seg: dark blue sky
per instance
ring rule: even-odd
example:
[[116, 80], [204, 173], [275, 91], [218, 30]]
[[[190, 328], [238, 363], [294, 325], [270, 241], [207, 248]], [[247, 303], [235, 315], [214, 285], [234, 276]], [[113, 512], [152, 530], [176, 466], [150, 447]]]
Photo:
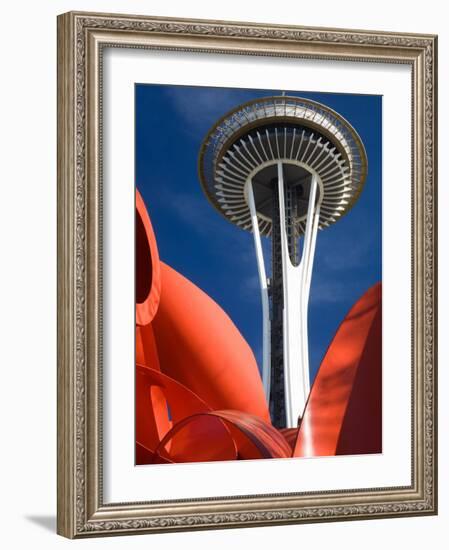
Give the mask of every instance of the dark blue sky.
[[[224, 219], [210, 204], [202, 192], [197, 173], [198, 152], [205, 135], [218, 118], [241, 103], [256, 98], [280, 93], [284, 90], [265, 90], [137, 84], [135, 88], [136, 138], [135, 164], [136, 184], [146, 203], [156, 235], [161, 259], [183, 274], [213, 298], [229, 315], [252, 348], [260, 366], [262, 355], [261, 309], [257, 270], [252, 234], [245, 232]], [[349, 121], [360, 135], [368, 155], [368, 175], [364, 189], [354, 208], [335, 224], [318, 233], [309, 307], [309, 345], [312, 380], [340, 323], [354, 302], [372, 285], [381, 279], [381, 136], [382, 100], [381, 96], [301, 92], [285, 90], [290, 95], [295, 95], [316, 100], [334, 109]]]

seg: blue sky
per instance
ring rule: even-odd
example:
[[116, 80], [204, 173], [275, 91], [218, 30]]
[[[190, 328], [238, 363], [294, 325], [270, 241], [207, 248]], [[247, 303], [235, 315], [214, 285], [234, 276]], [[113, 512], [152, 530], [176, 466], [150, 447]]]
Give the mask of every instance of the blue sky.
[[309, 307], [309, 344], [311, 375], [312, 380], [340, 323], [353, 304], [370, 286], [381, 280], [381, 138], [382, 96], [306, 92], [285, 90], [262, 90], [137, 84], [135, 88], [136, 143], [135, 158], [136, 184], [146, 203], [156, 235], [161, 259], [183, 274], [213, 298], [229, 315], [252, 348], [260, 366], [262, 357], [261, 309], [256, 260], [251, 234], [231, 224], [212, 207], [202, 192], [197, 173], [198, 152], [203, 139], [216, 120], [231, 109], [248, 100], [284, 92], [318, 101], [337, 111], [351, 123], [362, 138], [368, 157], [368, 175], [364, 189], [354, 208], [335, 224], [318, 233]]

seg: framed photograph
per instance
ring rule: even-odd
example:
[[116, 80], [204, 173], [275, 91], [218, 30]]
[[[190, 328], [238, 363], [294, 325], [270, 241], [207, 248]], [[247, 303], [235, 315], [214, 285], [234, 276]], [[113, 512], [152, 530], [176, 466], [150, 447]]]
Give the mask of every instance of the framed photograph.
[[73, 12], [58, 17], [58, 533], [71, 538], [91, 536], [437, 514], [436, 362], [436, 197], [436, 36]]

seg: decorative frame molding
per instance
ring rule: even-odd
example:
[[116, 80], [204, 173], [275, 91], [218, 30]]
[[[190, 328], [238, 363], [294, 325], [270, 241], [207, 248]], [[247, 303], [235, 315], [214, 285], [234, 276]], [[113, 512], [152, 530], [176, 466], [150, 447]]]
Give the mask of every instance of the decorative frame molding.
[[[59, 534], [72, 538], [98, 535], [249, 526], [433, 514], [437, 514], [437, 379], [437, 286], [436, 182], [437, 36], [428, 35], [313, 28], [245, 23], [70, 12], [58, 17], [58, 514], [57, 529]], [[101, 116], [102, 50], [105, 46], [338, 60], [409, 64], [412, 69], [412, 186], [412, 294], [412, 358], [412, 485], [407, 487], [385, 488], [261, 496], [223, 497], [165, 502], [104, 504], [102, 498], [102, 413], [101, 409], [102, 349], [101, 301], [102, 287], [102, 211]]]

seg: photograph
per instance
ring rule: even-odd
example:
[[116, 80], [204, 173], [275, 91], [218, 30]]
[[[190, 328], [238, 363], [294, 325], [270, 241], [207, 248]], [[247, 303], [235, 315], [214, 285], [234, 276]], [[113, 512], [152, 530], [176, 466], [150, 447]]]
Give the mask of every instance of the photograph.
[[438, 0], [363, 4], [358, 0], [323, 0], [319, 3], [182, 0], [67, 0], [19, 1], [2, 4], [2, 162], [1, 228], [2, 394], [2, 547], [6, 550], [150, 549], [171, 550], [357, 550], [442, 550], [449, 539], [449, 442], [449, 401], [440, 396], [449, 383], [448, 305], [449, 253], [443, 236], [449, 233], [449, 166], [439, 151], [449, 150], [449, 133], [441, 130], [441, 120], [449, 120], [449, 90], [449, 30], [446, 4]]
[[58, 195], [57, 258], [58, 264], [57, 531], [67, 538], [432, 515], [437, 514], [437, 237], [436, 233], [437, 167], [437, 35], [346, 26], [332, 27], [190, 18], [69, 11], [58, 16]]
[[382, 453], [382, 95], [172, 85], [135, 83], [135, 183], [136, 189], [135, 254], [136, 340], [135, 460], [136, 466], [173, 463], [293, 458]]

